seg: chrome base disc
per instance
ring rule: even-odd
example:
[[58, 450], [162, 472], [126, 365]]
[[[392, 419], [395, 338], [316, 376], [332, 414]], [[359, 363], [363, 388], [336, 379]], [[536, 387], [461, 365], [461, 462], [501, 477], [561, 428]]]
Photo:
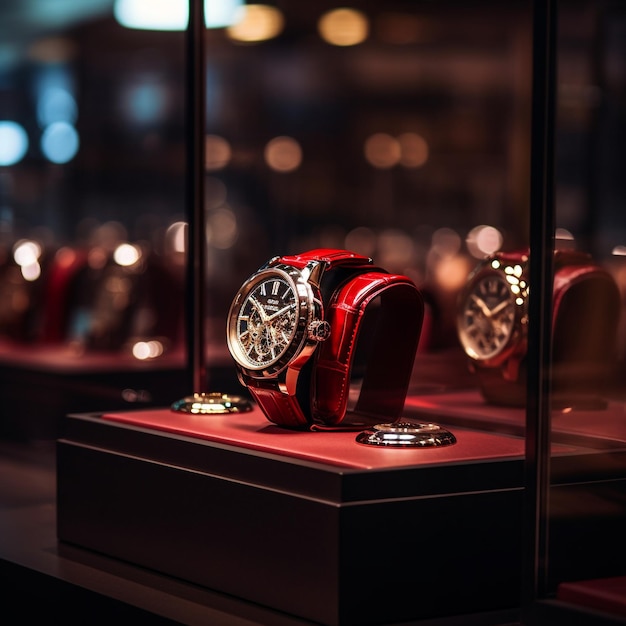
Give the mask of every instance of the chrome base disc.
[[356, 438], [356, 442], [367, 445], [399, 448], [420, 447], [418, 448], [447, 446], [456, 443], [456, 437], [450, 432], [433, 423], [420, 423], [405, 421], [400, 422], [377, 424], [372, 428], [361, 432]]
[[252, 410], [252, 405], [250, 401], [245, 398], [217, 392], [209, 393], [195, 393], [175, 402], [171, 406], [172, 411], [195, 414], [222, 414], [247, 412]]

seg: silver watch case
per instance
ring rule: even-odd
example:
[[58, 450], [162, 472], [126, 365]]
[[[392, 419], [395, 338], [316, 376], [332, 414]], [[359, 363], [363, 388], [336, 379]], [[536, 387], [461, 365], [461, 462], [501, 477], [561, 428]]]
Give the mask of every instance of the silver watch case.
[[[298, 373], [313, 354], [320, 341], [326, 340], [330, 334], [330, 325], [325, 321], [322, 299], [319, 285], [327, 263], [321, 261], [311, 261], [302, 269], [281, 263], [279, 257], [275, 257], [244, 282], [234, 298], [229, 311], [227, 323], [227, 342], [229, 350], [237, 365], [239, 380], [245, 385], [252, 379], [275, 382], [283, 393], [295, 396]], [[273, 274], [289, 283], [297, 295], [296, 328], [289, 346], [271, 363], [253, 367], [243, 355], [242, 347], [238, 337], [237, 320], [241, 305], [258, 284], [270, 278]]]

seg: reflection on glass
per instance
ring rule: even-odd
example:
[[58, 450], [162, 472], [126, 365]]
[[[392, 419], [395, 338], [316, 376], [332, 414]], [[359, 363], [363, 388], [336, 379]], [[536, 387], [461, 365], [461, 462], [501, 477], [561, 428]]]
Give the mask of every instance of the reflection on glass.
[[[164, 31], [182, 31], [187, 27], [189, 16], [189, 3], [184, 0], [115, 0], [114, 13], [116, 19], [123, 27], [138, 29]], [[210, 28], [218, 28], [227, 26], [234, 23], [237, 18], [237, 11], [242, 4], [244, 0], [206, 0], [204, 9], [206, 26]]]

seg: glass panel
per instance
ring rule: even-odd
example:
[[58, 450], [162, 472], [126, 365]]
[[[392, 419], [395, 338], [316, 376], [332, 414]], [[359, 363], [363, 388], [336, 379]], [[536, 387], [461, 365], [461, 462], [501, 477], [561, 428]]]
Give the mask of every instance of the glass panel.
[[553, 382], [552, 441], [587, 448], [587, 452], [575, 460], [552, 459], [548, 511], [548, 550], [545, 561], [545, 599], [565, 601], [564, 613], [546, 613], [554, 623], [579, 623], [572, 620], [591, 619], [584, 611], [597, 610], [615, 615], [625, 615], [626, 574], [622, 533], [625, 519], [626, 433], [624, 426], [624, 242], [626, 234], [626, 217], [623, 208], [626, 195], [623, 172], [626, 132], [624, 100], [626, 93], [626, 10], [620, 2], [558, 2], [558, 69], [555, 188], [556, 196], [556, 241], [553, 342]]
[[160, 405], [184, 390], [183, 300], [184, 296], [184, 202], [184, 34], [126, 30], [113, 19], [111, 0], [93, 0], [84, 2], [5, 2], [0, 8], [3, 38], [0, 44], [0, 364], [2, 371], [3, 433], [44, 439], [55, 435], [57, 420], [69, 411]]
[[[303, 3], [276, 2], [265, 17], [276, 29], [253, 40], [236, 28], [207, 31], [207, 178], [209, 311], [214, 342], [223, 342], [224, 319], [237, 286], [271, 256], [322, 247], [346, 248], [372, 257], [387, 270], [410, 276], [420, 287], [427, 303], [427, 315], [413, 381], [413, 391], [422, 393], [478, 386], [457, 337], [457, 297], [469, 273], [484, 255], [499, 249], [524, 250], [528, 245], [528, 186], [530, 143], [530, 42], [528, 3], [437, 3], [352, 3], [350, 11], [337, 9], [332, 3]], [[516, 403], [524, 405], [524, 382], [511, 370], [515, 382], [499, 395], [517, 394]]]
[[[496, 385], [471, 372], [457, 332], [457, 299], [470, 271], [488, 252], [528, 248], [528, 204], [531, 40], [528, 2], [353, 3], [351, 10], [338, 9], [331, 3], [280, 3], [239, 7], [232, 26], [206, 29], [206, 257], [207, 355], [209, 387], [222, 391], [240, 390], [225, 343], [225, 316], [238, 285], [271, 256], [321, 247], [347, 248], [373, 257], [379, 267], [409, 276], [420, 287], [426, 302], [426, 315], [411, 390], [417, 394], [487, 387], [488, 427], [504, 419], [498, 406], [514, 404], [520, 412], [525, 401], [524, 360], [513, 359], [503, 380], [500, 363], [485, 376], [495, 376]], [[7, 136], [28, 138], [26, 153], [6, 157], [2, 169], [2, 233], [7, 272], [16, 275], [17, 284], [7, 278], [4, 321], [0, 320], [8, 359], [27, 348], [31, 359], [47, 358], [84, 372], [87, 354], [98, 372], [122, 369], [130, 390], [107, 389], [105, 397], [87, 396], [90, 410], [108, 409], [131, 402], [164, 403], [186, 393], [183, 309], [186, 144], [184, 15], [169, 16], [177, 23], [139, 24], [138, 2], [81, 2], [84, 12], [61, 11], [57, 17], [7, 2], [0, 11], [15, 23], [15, 42], [8, 38], [2, 64], [3, 120], [20, 124], [23, 132], [7, 127]], [[41, 281], [27, 281], [19, 264], [11, 258], [13, 246], [24, 238], [42, 245]], [[152, 372], [164, 369], [172, 376], [168, 387], [126, 377], [137, 367]], [[511, 329], [512, 310], [499, 310], [498, 326]], [[32, 285], [59, 281], [52, 298]], [[57, 412], [87, 408], [64, 397]], [[447, 408], [452, 420], [468, 398]], [[514, 422], [521, 433], [521, 411]], [[478, 393], [480, 416], [484, 398]]]

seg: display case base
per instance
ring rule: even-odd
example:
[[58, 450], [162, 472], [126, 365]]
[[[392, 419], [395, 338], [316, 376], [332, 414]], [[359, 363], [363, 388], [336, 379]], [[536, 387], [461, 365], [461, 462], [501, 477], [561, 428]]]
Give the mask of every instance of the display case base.
[[[388, 449], [357, 444], [354, 432], [294, 432], [271, 425], [257, 409], [241, 415], [198, 416], [157, 409], [100, 415], [82, 414], [67, 416], [64, 436], [57, 443], [57, 528], [59, 541], [88, 549], [310, 621], [331, 626], [389, 624], [512, 608], [519, 603], [524, 439], [455, 427], [456, 444], [439, 448]], [[557, 452], [569, 458], [576, 450], [560, 445]]]

